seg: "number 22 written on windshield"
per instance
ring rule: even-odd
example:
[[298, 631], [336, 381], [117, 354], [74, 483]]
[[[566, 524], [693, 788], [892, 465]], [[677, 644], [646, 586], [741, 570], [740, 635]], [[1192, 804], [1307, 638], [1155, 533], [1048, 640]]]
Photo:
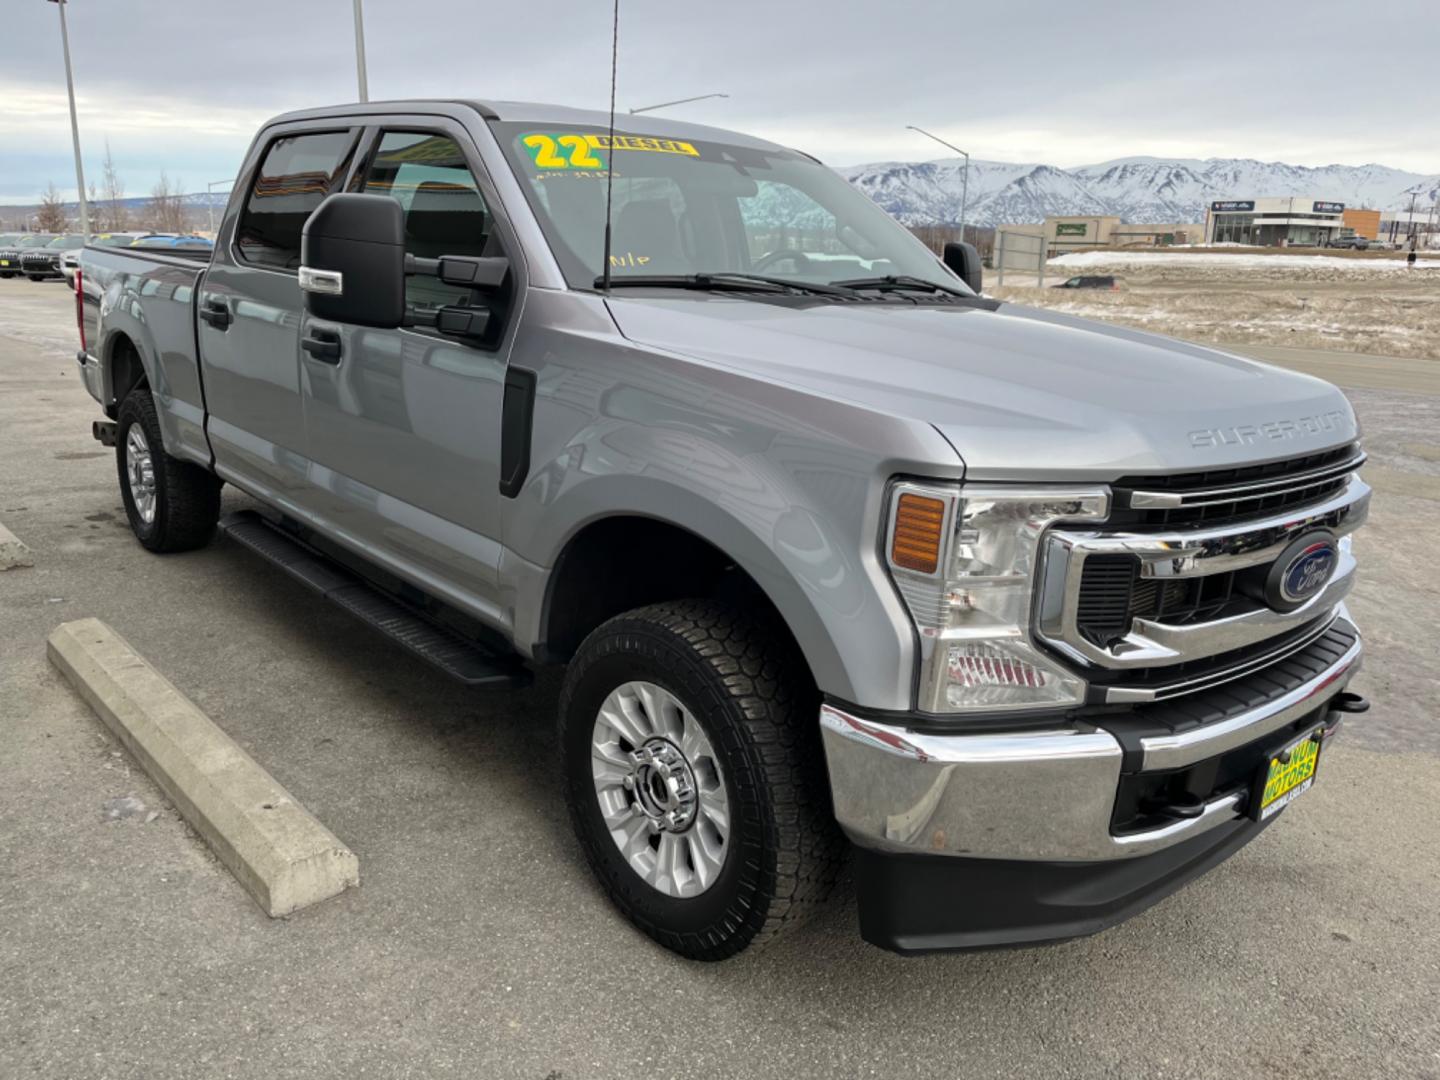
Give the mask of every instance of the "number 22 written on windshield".
[[[604, 162], [592, 152], [590, 145], [583, 135], [573, 134], [561, 135], [557, 138], [537, 133], [526, 136], [523, 140], [524, 145], [532, 151], [535, 165], [539, 168], [605, 168]], [[568, 158], [557, 152], [557, 143], [568, 151]]]

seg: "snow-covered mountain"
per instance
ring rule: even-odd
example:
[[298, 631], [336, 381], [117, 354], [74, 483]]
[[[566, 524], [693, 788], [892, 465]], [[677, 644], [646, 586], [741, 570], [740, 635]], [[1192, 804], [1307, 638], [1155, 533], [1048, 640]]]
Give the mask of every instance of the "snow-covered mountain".
[[[1307, 167], [1242, 159], [1171, 159], [1132, 157], [1069, 169], [1033, 164], [1020, 165], [971, 160], [966, 219], [978, 225], [1038, 222], [1048, 215], [1113, 214], [1128, 222], [1201, 222], [1207, 202], [1220, 198], [1309, 195], [1341, 201], [1350, 206], [1384, 209], [1407, 209], [1412, 191], [1418, 194], [1417, 204], [1427, 206], [1440, 197], [1440, 176], [1426, 176], [1380, 165]], [[962, 159], [916, 163], [892, 162], [846, 167], [837, 170], [905, 224], [952, 223], [959, 221], [963, 173]]]

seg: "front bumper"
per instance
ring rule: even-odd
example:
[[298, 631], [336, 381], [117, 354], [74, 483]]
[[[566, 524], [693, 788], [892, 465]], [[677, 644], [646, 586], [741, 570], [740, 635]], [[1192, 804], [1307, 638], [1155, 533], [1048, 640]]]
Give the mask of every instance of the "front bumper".
[[[1203, 722], [1163, 726], [1145, 721], [1141, 710], [1110, 711], [1087, 723], [1036, 731], [939, 734], [917, 731], [905, 723], [863, 717], [829, 702], [821, 708], [821, 724], [837, 820], [861, 852], [861, 925], [866, 940], [901, 951], [984, 946], [1061, 939], [1102, 929], [1149, 905], [1230, 854], [1261, 829], [1247, 818], [1251, 764], [1301, 731], [1324, 723], [1331, 733], [1341, 721], [1336, 699], [1359, 667], [1362, 649], [1358, 634], [1343, 616], [1320, 661], [1290, 688], [1250, 707], [1236, 706]], [[1120, 822], [1122, 808], [1135, 806], [1170, 783], [1203, 787], [1197, 802]]]
[[59, 256], [52, 253], [28, 253], [21, 256], [20, 263], [20, 270], [28, 276], [45, 277], [60, 276], [59, 263]]

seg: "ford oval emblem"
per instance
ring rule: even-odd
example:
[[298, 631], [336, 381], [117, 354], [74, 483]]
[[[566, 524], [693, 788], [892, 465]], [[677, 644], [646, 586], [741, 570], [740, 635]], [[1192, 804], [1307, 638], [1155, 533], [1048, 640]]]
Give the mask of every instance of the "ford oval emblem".
[[1338, 549], [1334, 535], [1326, 531], [1315, 531], [1300, 537], [1284, 550], [1273, 565], [1266, 588], [1267, 599], [1272, 608], [1283, 611], [1295, 609], [1305, 604], [1320, 592], [1330, 580], [1338, 562]]

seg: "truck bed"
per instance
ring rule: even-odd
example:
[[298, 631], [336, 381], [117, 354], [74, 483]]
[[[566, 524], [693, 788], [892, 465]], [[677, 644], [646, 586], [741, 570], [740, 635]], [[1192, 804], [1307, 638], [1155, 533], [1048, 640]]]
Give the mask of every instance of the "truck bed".
[[[167, 450], [174, 455], [209, 465], [209, 446], [204, 434], [204, 411], [196, 336], [196, 301], [199, 284], [209, 264], [209, 252], [86, 246], [80, 256], [86, 386], [111, 415], [140, 372], [125, 363], [102, 365], [98, 361], [121, 354], [134, 356], [156, 396]], [[106, 313], [102, 329], [100, 314], [102, 296]]]

